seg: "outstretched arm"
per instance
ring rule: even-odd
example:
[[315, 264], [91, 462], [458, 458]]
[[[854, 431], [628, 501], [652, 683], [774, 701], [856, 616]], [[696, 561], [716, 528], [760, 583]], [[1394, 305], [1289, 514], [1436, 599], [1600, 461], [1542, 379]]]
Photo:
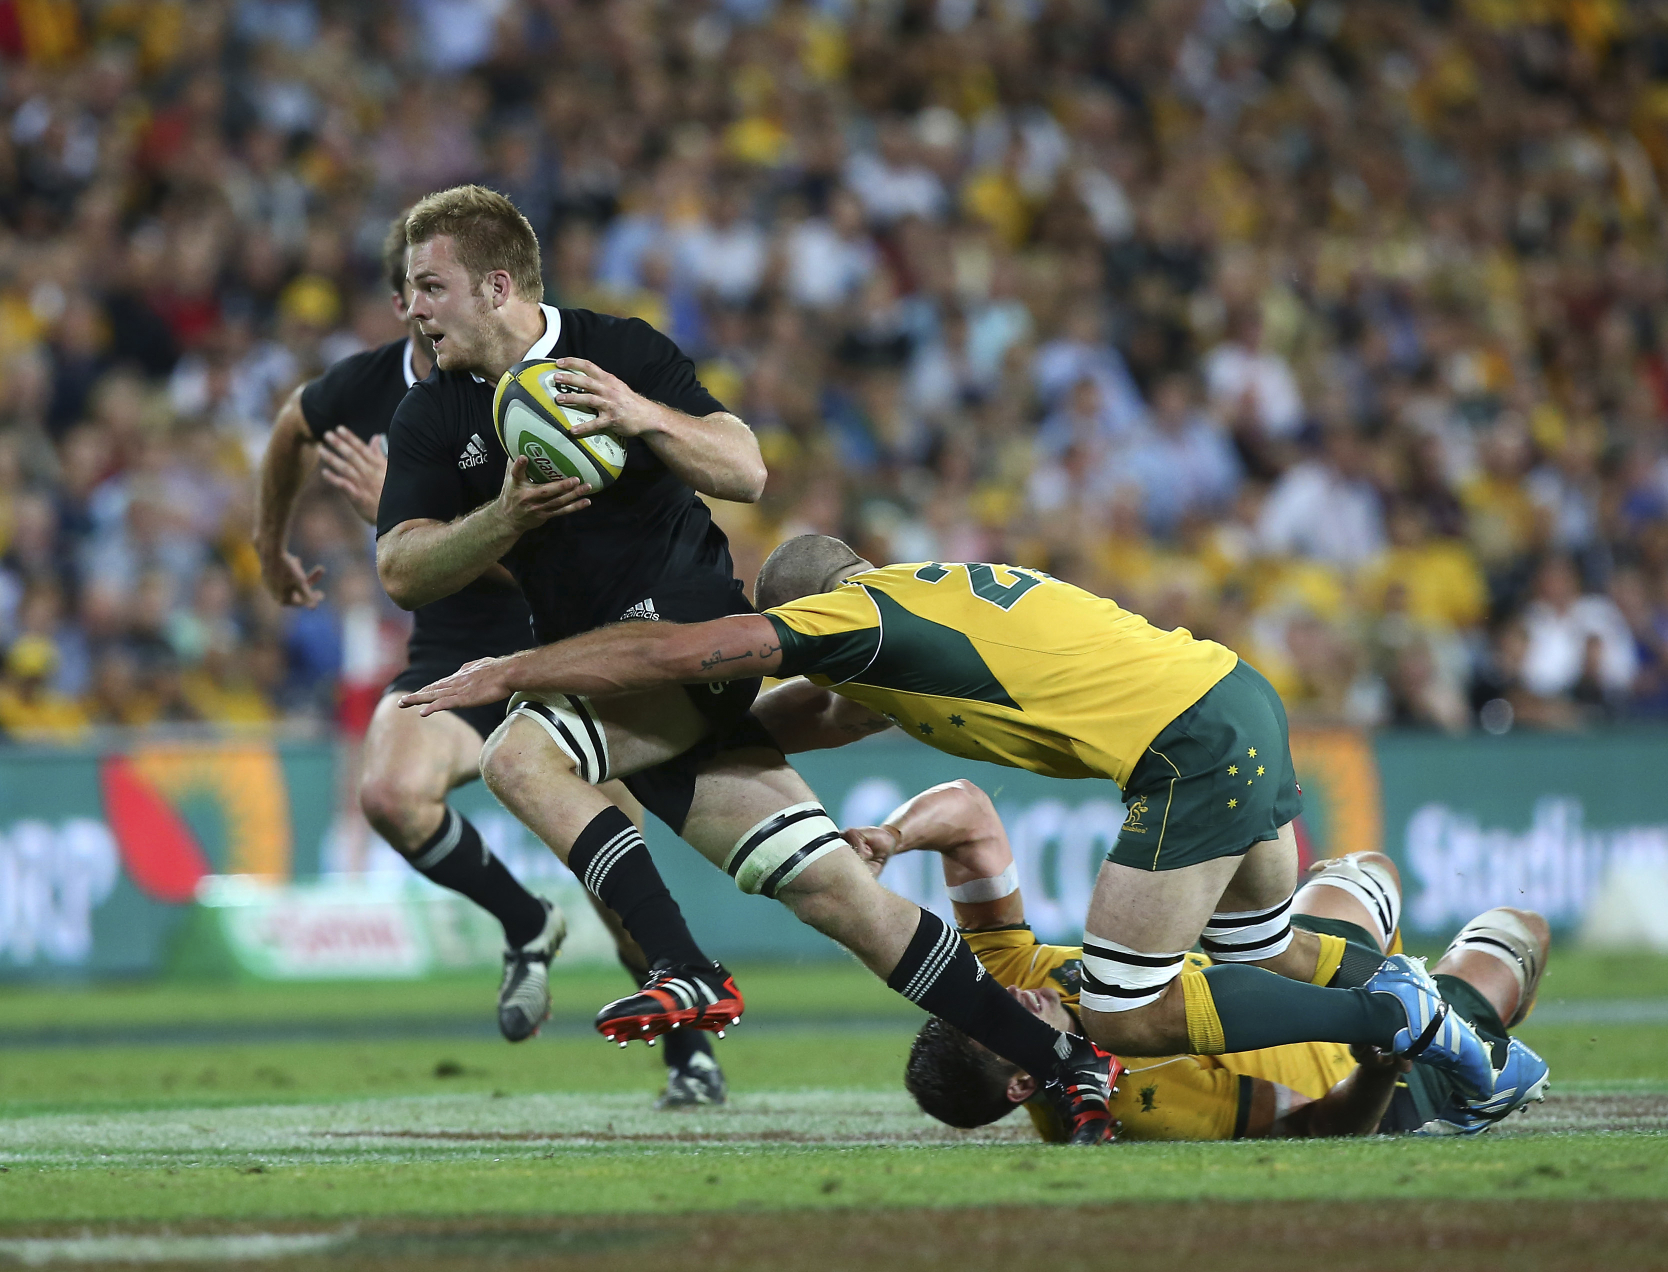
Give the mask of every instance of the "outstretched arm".
[[1247, 1138], [1316, 1138], [1373, 1135], [1388, 1110], [1399, 1078], [1412, 1066], [1406, 1059], [1383, 1055], [1371, 1048], [1354, 1048], [1358, 1066], [1316, 1101], [1277, 1083], [1254, 1077], [1245, 1134]]
[[562, 693], [605, 696], [676, 683], [711, 683], [768, 674], [780, 668], [781, 650], [773, 624], [760, 615], [737, 615], [703, 623], [683, 625], [663, 622], [632, 622], [599, 629], [569, 639], [502, 658], [482, 660], [400, 699], [400, 707], [420, 707], [422, 714], [495, 702], [515, 692]]
[[838, 747], [891, 727], [889, 720], [858, 703], [802, 678], [793, 678], [757, 697], [752, 712], [786, 754]]
[[[963, 778], [926, 789], [893, 811], [880, 826], [853, 828], [845, 832], [848, 839], [877, 872], [889, 858], [905, 851], [934, 851], [942, 854], [945, 883], [951, 890], [986, 880], [1000, 880], [1014, 863], [1010, 844], [992, 802], [980, 787]], [[969, 931], [1024, 922], [1023, 899], [1016, 882], [1005, 895], [975, 900], [952, 899], [958, 925]]]

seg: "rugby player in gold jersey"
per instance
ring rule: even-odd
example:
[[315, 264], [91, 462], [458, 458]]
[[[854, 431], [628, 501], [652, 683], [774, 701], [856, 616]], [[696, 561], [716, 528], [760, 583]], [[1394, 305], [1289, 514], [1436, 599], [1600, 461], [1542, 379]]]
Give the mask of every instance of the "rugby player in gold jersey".
[[[1493, 1045], [1518, 1049], [1514, 1098], [1479, 1110], [1466, 1100], [1446, 1074], [1365, 1048], [1308, 1042], [1220, 1056], [1122, 1057], [1126, 1068], [1110, 1107], [1125, 1139], [1174, 1140], [1361, 1135], [1376, 1131], [1451, 1134], [1480, 1132], [1545, 1093], [1546, 1066], [1505, 1031], [1528, 1015], [1545, 965], [1550, 936], [1541, 915], [1502, 907], [1478, 916], [1457, 937], [1434, 970], [1447, 995]], [[1059, 1029], [1075, 1030], [1082, 977], [1082, 947], [1040, 944], [1025, 921], [1024, 902], [1006, 832], [990, 799], [975, 784], [961, 779], [928, 789], [901, 805], [878, 826], [847, 829], [846, 836], [877, 872], [899, 852], [939, 852], [960, 931], [989, 973], [1030, 1010]], [[924, 1111], [953, 1126], [969, 1128], [992, 1123], [1023, 1103], [1044, 1139], [1057, 1137], [1048, 1108], [1031, 1100], [1037, 1086], [1029, 1075], [934, 1018], [917, 1035], [906, 1069], [906, 1085]], [[1293, 923], [1315, 933], [1357, 941], [1388, 953], [1399, 949], [1400, 882], [1391, 860], [1375, 852], [1318, 862], [1293, 902]], [[1209, 966], [1206, 955], [1190, 953], [1190, 966]]]
[[[1289, 751], [1286, 712], [1266, 679], [1222, 645], [1154, 627], [1138, 614], [1033, 569], [980, 563], [917, 562], [876, 568], [838, 539], [806, 535], [778, 547], [760, 572], [755, 599], [765, 612], [691, 624], [627, 624], [470, 666], [401, 700], [429, 712], [517, 693], [608, 696], [675, 682], [717, 682], [758, 674], [796, 678], [757, 703], [759, 718], [787, 752], [836, 745], [888, 726], [952, 755], [1015, 766], [1058, 778], [1107, 777], [1122, 786], [1129, 817], [1100, 872], [1085, 927], [1080, 1018], [1087, 1038], [1120, 1055], [1219, 1054], [1310, 1041], [1372, 1046], [1448, 1071], [1476, 1099], [1492, 1097], [1498, 1076], [1489, 1048], [1416, 960], [1357, 945], [1344, 947], [1326, 984], [1314, 984], [1326, 943], [1289, 922], [1299, 865], [1292, 822], [1303, 806]], [[1185, 964], [1196, 942], [1213, 958], [1203, 970]]]

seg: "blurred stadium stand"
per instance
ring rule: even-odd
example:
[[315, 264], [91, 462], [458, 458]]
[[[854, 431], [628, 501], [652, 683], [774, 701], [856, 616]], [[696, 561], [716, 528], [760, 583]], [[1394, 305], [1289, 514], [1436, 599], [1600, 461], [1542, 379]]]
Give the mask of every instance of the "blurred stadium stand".
[[314, 490], [297, 517], [298, 552], [330, 567], [320, 610], [282, 612], [263, 592], [249, 539], [252, 467], [286, 391], [345, 353], [394, 336], [376, 254], [389, 218], [426, 190], [475, 179], [511, 194], [544, 237], [551, 300], [648, 318], [695, 356], [707, 385], [758, 430], [773, 474], [762, 505], [721, 510], [745, 578], [780, 536], [811, 530], [848, 535], [870, 559], [987, 559], [1035, 565], [1233, 647], [1270, 675], [1299, 719], [1447, 730], [1555, 727], [1668, 713], [1668, 274], [1662, 189], [1668, 177], [1668, 21], [1660, 7], [1612, 0], [819, 0], [386, 0], [0, 0], [0, 729], [15, 740], [83, 739], [94, 726], [329, 724], [341, 698], [399, 648], [399, 617], [375, 590], [368, 532], [332, 494]]

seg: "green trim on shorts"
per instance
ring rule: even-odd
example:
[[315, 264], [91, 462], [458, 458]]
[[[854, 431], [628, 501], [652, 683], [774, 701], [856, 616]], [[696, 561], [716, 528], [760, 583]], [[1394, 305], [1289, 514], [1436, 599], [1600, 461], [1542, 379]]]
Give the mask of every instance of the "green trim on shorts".
[[[1507, 1045], [1509, 1035], [1496, 1010], [1484, 995], [1468, 982], [1451, 974], [1439, 973], [1434, 977], [1443, 997], [1458, 1014], [1472, 1024], [1483, 1039], [1497, 1048]], [[1456, 1101], [1466, 1098], [1449, 1074], [1427, 1065], [1415, 1063], [1404, 1079], [1415, 1110], [1415, 1127], [1424, 1125]]]
[[1255, 843], [1276, 839], [1280, 828], [1302, 812], [1302, 799], [1289, 749], [1289, 728], [1284, 708], [1269, 681], [1242, 659], [1231, 671], [1159, 733], [1136, 762], [1124, 791], [1128, 814], [1108, 860], [1147, 871], [1172, 870], [1219, 858], [1242, 855]]

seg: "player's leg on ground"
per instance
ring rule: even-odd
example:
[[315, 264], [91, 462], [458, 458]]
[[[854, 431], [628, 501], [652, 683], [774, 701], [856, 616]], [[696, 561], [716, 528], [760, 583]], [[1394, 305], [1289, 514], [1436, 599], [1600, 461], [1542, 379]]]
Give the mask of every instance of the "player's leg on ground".
[[1294, 898], [1293, 913], [1350, 923], [1370, 933], [1380, 953], [1389, 953], [1398, 924], [1400, 907], [1400, 875], [1390, 857], [1378, 852], [1359, 852], [1317, 862]]
[[1371, 939], [1368, 945], [1340, 934], [1320, 933], [1322, 953], [1312, 982], [1336, 988], [1364, 986], [1382, 965], [1385, 955], [1400, 952], [1399, 923], [1401, 900], [1399, 874], [1390, 858], [1378, 852], [1360, 852], [1315, 863], [1293, 901], [1293, 916], [1349, 925]]
[[477, 775], [482, 740], [476, 730], [454, 713], [442, 712], [426, 717], [397, 708], [397, 694], [383, 697], [373, 715], [364, 744], [364, 767], [360, 785], [360, 805], [371, 825], [424, 876], [473, 900], [500, 920], [508, 947], [517, 949], [538, 937], [547, 924], [548, 906], [524, 887], [484, 845], [474, 826], [445, 803], [449, 790]]
[[1284, 837], [1259, 843], [1241, 857], [1218, 858], [1171, 870], [1141, 870], [1109, 861], [1102, 864], [1086, 924], [1084, 976], [1080, 1013], [1086, 1034], [1099, 1045], [1123, 1054], [1158, 1055], [1177, 1053], [1216, 1054], [1302, 1041], [1365, 1043], [1392, 1050], [1396, 1033], [1407, 1025], [1406, 1013], [1397, 999], [1360, 990], [1322, 988], [1244, 964], [1219, 964], [1200, 972], [1184, 972], [1184, 957], [1215, 914], [1235, 908], [1264, 909], [1277, 905], [1296, 879], [1295, 844]]
[[[893, 989], [1030, 1072], [1047, 1075], [1060, 1063], [1060, 1033], [1023, 1010], [980, 966], [965, 943], [938, 917], [881, 886], [842, 837], [805, 782], [774, 749], [724, 751], [702, 769], [682, 836], [715, 864], [729, 869], [744, 890], [772, 895], [803, 921], [846, 947]], [[813, 845], [809, 854], [796, 864], [794, 856]], [[791, 872], [777, 884], [771, 880], [785, 869]]]
[[1532, 1008], [1550, 945], [1550, 929], [1543, 917], [1535, 912], [1501, 906], [1477, 916], [1460, 931], [1433, 969], [1433, 974], [1454, 976], [1472, 986], [1488, 1001], [1508, 1028], [1517, 1026]]

